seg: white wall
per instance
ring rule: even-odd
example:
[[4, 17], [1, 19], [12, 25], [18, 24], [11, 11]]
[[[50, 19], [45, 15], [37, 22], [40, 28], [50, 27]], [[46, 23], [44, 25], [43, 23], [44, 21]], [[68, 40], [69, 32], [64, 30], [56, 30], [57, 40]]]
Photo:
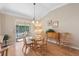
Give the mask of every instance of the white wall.
[[[72, 46], [79, 48], [79, 4], [69, 4], [67, 5], [62, 7], [48, 13], [48, 15], [47, 15], [41, 19], [42, 23], [43, 23], [43, 27], [45, 31], [50, 28], [54, 29], [59, 32], [67, 32], [71, 33], [73, 37], [72, 38], [74, 39], [71, 40]], [[53, 28], [50, 26], [48, 26], [48, 20], [54, 20], [52, 21], [56, 20], [59, 21], [59, 27], [57, 28]]]
[[3, 18], [1, 20], [1, 33], [2, 35], [7, 34], [10, 36], [10, 40], [8, 41], [13, 42], [15, 41], [15, 17], [3, 14], [2, 16]]
[[1, 15], [0, 17], [0, 35], [1, 33]]
[[[8, 34], [9, 36], [9, 43], [14, 43], [15, 41], [15, 17], [9, 15], [3, 14], [0, 13], [0, 22], [1, 28], [0, 26], [1, 32], [0, 33], [3, 37], [4, 34]], [[15, 47], [11, 48], [14, 49], [10, 51], [15, 51]], [[9, 54], [14, 55], [15, 55], [15, 52]]]
[[30, 24], [31, 20], [29, 19], [27, 19], [23, 18], [25, 19], [16, 17], [16, 24]]

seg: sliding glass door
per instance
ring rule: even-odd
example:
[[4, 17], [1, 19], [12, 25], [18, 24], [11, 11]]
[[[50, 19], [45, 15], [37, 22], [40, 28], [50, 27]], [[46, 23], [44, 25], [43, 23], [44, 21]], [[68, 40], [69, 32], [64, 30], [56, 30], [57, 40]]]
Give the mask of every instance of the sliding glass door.
[[26, 25], [16, 25], [16, 38], [17, 40], [23, 38], [24, 31], [25, 32], [29, 32], [29, 30], [30, 26]]

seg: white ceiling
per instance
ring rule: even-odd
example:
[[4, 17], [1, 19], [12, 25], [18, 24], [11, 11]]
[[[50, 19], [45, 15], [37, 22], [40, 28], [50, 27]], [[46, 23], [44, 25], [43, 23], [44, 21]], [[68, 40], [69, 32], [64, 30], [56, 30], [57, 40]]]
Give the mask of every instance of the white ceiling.
[[[17, 16], [25, 17], [26, 18], [33, 19], [34, 15], [34, 7], [33, 3], [0, 3], [0, 11], [3, 12]], [[52, 10], [53, 10], [62, 6], [66, 4], [60, 3], [36, 3], [35, 8], [35, 14], [37, 19], [38, 19], [44, 16], [49, 12]]]

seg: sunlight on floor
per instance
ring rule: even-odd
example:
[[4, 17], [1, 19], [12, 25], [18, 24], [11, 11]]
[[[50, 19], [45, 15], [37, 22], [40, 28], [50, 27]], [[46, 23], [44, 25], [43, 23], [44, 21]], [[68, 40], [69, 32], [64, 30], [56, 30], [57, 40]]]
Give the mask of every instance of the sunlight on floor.
[[16, 55], [19, 56], [23, 56], [22, 50], [23, 42], [16, 42]]

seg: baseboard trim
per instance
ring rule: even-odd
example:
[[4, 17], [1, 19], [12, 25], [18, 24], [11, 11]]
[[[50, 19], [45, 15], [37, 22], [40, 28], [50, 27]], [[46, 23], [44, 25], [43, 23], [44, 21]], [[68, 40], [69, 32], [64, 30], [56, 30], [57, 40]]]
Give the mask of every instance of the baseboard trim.
[[51, 43], [56, 43], [56, 41], [50, 40], [47, 41]]
[[68, 47], [78, 50], [79, 50], [79, 47], [71, 46]]
[[[79, 50], [79, 47], [71, 46], [66, 46], [77, 50]], [[52, 40], [48, 40], [48, 42], [58, 44], [57, 42]]]
[[48, 40], [49, 43], [52, 43], [59, 44], [59, 43], [53, 40]]

